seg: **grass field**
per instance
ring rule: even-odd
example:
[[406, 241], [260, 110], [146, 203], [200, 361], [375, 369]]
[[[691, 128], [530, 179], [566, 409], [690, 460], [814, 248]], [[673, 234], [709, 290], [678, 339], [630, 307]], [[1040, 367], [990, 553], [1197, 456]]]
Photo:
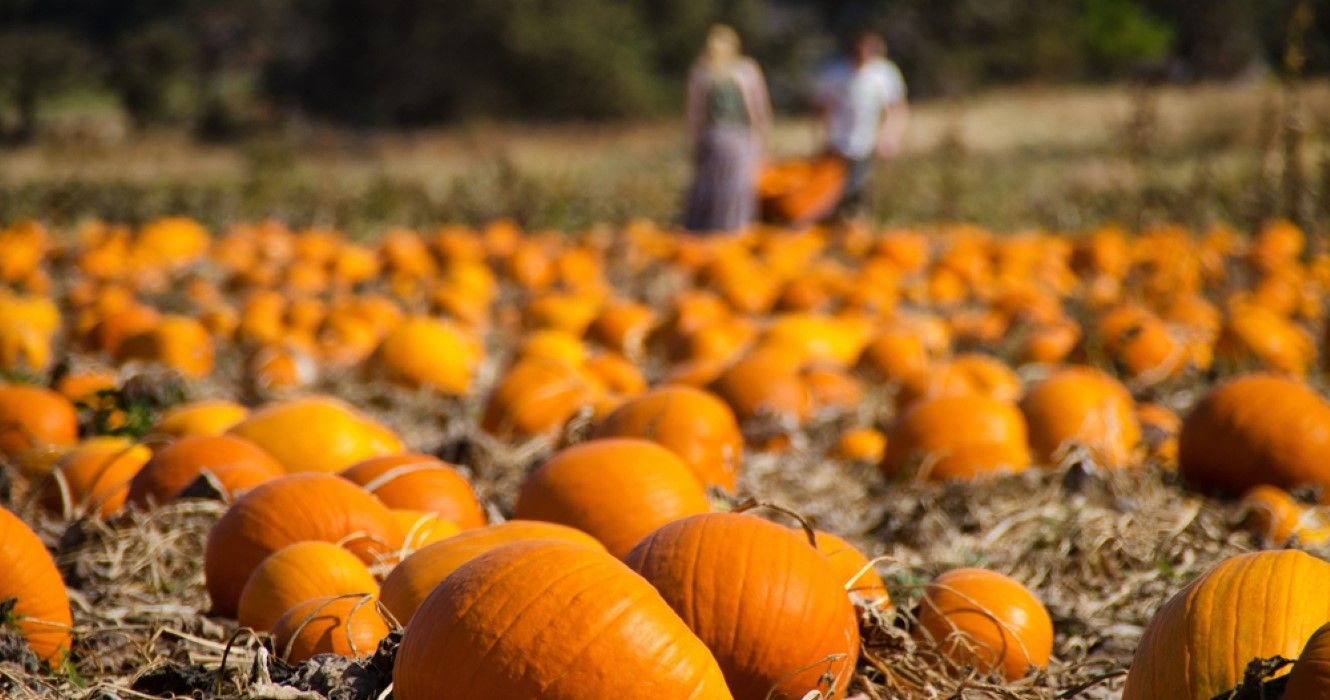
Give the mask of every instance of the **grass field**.
[[[295, 224], [334, 223], [364, 236], [388, 224], [424, 225], [446, 220], [476, 222], [509, 215], [531, 228], [576, 228], [643, 217], [670, 222], [688, 177], [687, 147], [678, 124], [528, 126], [481, 124], [415, 133], [349, 133], [305, 125], [231, 146], [200, 145], [173, 131], [126, 138], [114, 110], [71, 109], [36, 146], [0, 152], [0, 221], [35, 215], [61, 222], [92, 215], [134, 221], [165, 213], [188, 213], [212, 224], [277, 215]], [[1129, 87], [1020, 90], [916, 106], [903, 157], [878, 172], [872, 203], [876, 218], [890, 224], [963, 218], [1006, 230], [1031, 226], [1074, 228], [1109, 220], [1182, 220], [1196, 225], [1215, 218], [1245, 224], [1280, 212], [1285, 115], [1279, 85], [1254, 83], [1138, 90]], [[1301, 174], [1293, 182], [1306, 212], [1316, 210], [1323, 137], [1315, 128], [1330, 111], [1330, 85], [1318, 82], [1305, 85]], [[816, 124], [805, 119], [782, 120], [773, 147], [776, 157], [809, 153], [818, 144]]]

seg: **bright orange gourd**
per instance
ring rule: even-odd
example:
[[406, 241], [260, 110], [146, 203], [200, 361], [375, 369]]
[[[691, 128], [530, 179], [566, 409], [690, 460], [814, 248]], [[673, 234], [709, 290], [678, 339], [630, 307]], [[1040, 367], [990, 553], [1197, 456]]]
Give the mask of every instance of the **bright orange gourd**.
[[264, 450], [244, 439], [227, 435], [185, 437], [158, 450], [137, 473], [130, 483], [128, 501], [139, 506], [161, 505], [172, 501], [203, 473], [207, 472], [228, 497], [285, 474], [282, 465]]
[[918, 477], [936, 481], [970, 479], [1002, 472], [1019, 472], [1028, 468], [1030, 459], [1026, 441], [1027, 430], [1023, 416], [1015, 406], [998, 400], [972, 394], [951, 396], [922, 401], [911, 408], [897, 421], [889, 434], [887, 452], [882, 464], [883, 471], [889, 476], [900, 474], [908, 467], [918, 464]]
[[107, 518], [119, 512], [125, 506], [131, 480], [153, 454], [147, 447], [119, 437], [98, 437], [88, 439], [60, 457], [55, 463], [52, 473], [42, 488], [42, 505], [53, 512], [73, 514], [87, 508]]
[[237, 618], [239, 624], [258, 630], [270, 630], [285, 612], [297, 604], [314, 598], [347, 594], [377, 595], [379, 585], [366, 565], [351, 552], [333, 543], [312, 540], [294, 543], [274, 552], [263, 560], [247, 579], [238, 601]]
[[731, 490], [735, 488], [742, 458], [743, 438], [733, 413], [725, 403], [709, 392], [686, 386], [662, 386], [627, 402], [605, 418], [597, 428], [595, 435], [599, 437], [626, 437], [647, 439], [660, 444], [678, 455], [702, 482]]
[[72, 622], [70, 606], [64, 583], [54, 561], [37, 535], [21, 520], [7, 509], [0, 508], [0, 600], [17, 599], [13, 610], [17, 626], [34, 652], [54, 667], [58, 667], [70, 645]]
[[359, 596], [317, 598], [301, 602], [284, 613], [272, 626], [277, 653], [290, 663], [300, 663], [317, 654], [332, 654], [354, 658], [373, 655], [382, 639], [390, 632], [389, 625], [377, 608], [371, 595]]
[[341, 472], [341, 476], [363, 487], [392, 509], [407, 509], [433, 512], [465, 529], [483, 526], [488, 521], [484, 509], [476, 497], [469, 481], [452, 466], [432, 456], [416, 453], [402, 453], [369, 459], [351, 466]]
[[1037, 597], [1017, 581], [997, 573], [981, 569], [966, 568], [949, 571], [935, 578], [927, 587], [920, 603], [919, 622], [921, 628], [952, 662], [975, 667], [985, 673], [996, 671], [1009, 681], [1024, 677], [1032, 666], [1042, 668], [1047, 665], [1053, 647], [1053, 626], [1049, 614]]
[[249, 440], [269, 452], [290, 472], [336, 472], [368, 458], [402, 452], [401, 440], [387, 428], [367, 417], [360, 415], [340, 401], [326, 397], [312, 396], [269, 404], [230, 429], [230, 433]]
[[1129, 465], [1134, 450], [1141, 438], [1140, 427], [1134, 412], [1134, 402], [1129, 392], [1114, 378], [1096, 369], [1088, 367], [1070, 367], [1058, 371], [1033, 387], [1021, 401], [1020, 406], [1028, 425], [1030, 443], [1038, 460], [1045, 464], [1055, 464], [1069, 446], [1077, 445], [1086, 448], [1098, 463], [1110, 468], [1121, 468]]
[[70, 401], [57, 393], [43, 388], [23, 385], [0, 385], [0, 455], [14, 458], [31, 448], [52, 445], [71, 445], [78, 439], [78, 417], [74, 407]]
[[851, 544], [835, 534], [819, 530], [815, 534], [817, 548], [826, 558], [833, 571], [854, 600], [878, 607], [889, 607], [891, 603], [885, 584], [866, 556]]

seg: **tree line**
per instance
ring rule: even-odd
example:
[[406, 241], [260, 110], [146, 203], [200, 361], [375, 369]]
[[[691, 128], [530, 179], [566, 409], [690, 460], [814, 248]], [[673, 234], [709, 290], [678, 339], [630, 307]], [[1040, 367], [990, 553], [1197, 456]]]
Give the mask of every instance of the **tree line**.
[[601, 120], [652, 117], [678, 112], [684, 77], [710, 23], [731, 22], [767, 70], [778, 107], [789, 111], [808, 107], [808, 80], [848, 35], [866, 27], [883, 32], [916, 97], [956, 94], [1000, 84], [1085, 82], [1145, 78], [1178, 81], [1231, 78], [1255, 71], [1282, 70], [1293, 9], [1310, 10], [1310, 24], [1300, 36], [1304, 72], [1330, 70], [1330, 0], [877, 0], [251, 0], [0, 0], [0, 130], [9, 140], [27, 140], [36, 133], [44, 113], [70, 94], [112, 96], [136, 128], [181, 124], [208, 138], [227, 138], [298, 115], [335, 124], [382, 128], [410, 127], [482, 118], [529, 120]]

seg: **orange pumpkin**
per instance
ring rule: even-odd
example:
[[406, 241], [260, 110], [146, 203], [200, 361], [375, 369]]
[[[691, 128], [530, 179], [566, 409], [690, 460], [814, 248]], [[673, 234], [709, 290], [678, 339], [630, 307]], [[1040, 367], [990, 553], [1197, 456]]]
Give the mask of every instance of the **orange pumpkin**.
[[1085, 447], [1098, 463], [1110, 468], [1121, 468], [1129, 465], [1134, 451], [1141, 438], [1141, 430], [1134, 411], [1134, 402], [1126, 387], [1109, 375], [1091, 367], [1069, 367], [1056, 372], [1033, 387], [1021, 401], [1020, 406], [1028, 425], [1030, 443], [1037, 458], [1046, 464], [1055, 464], [1069, 444]]
[[267, 405], [230, 429], [231, 434], [247, 439], [270, 453], [290, 472], [312, 471], [337, 472], [355, 463], [372, 457], [402, 452], [401, 440], [384, 426], [355, 412], [340, 401], [328, 397], [310, 396]]
[[1215, 352], [1218, 357], [1235, 364], [1252, 363], [1263, 369], [1303, 376], [1315, 360], [1316, 350], [1314, 341], [1306, 330], [1284, 317], [1261, 307], [1245, 304], [1232, 309], [1215, 344]]
[[[1330, 619], [1330, 600], [1323, 594], [1330, 585], [1330, 564], [1295, 549], [1244, 554], [1228, 558], [1174, 595], [1155, 613], [1138, 646], [1123, 693], [1123, 700], [1152, 700], [1163, 697], [1184, 700], [1208, 700], [1239, 685], [1250, 660], [1275, 656], [1294, 657], [1308, 638]], [[1249, 610], [1260, 610], [1263, 614], [1251, 615]]]
[[403, 321], [386, 335], [376, 351], [372, 366], [385, 371], [389, 379], [412, 387], [430, 387], [447, 394], [464, 394], [469, 388], [472, 376], [481, 358], [481, 351], [476, 343], [448, 322], [426, 317], [413, 317]]
[[467, 531], [442, 541], [421, 548], [407, 557], [390, 572], [383, 582], [380, 593], [381, 600], [398, 621], [405, 625], [412, 619], [418, 607], [441, 582], [463, 564], [486, 552], [514, 542], [539, 540], [560, 541], [603, 550], [603, 545], [589, 535], [572, 527], [539, 521], [511, 520], [503, 523]]
[[54, 392], [43, 388], [16, 384], [0, 386], [0, 455], [13, 459], [32, 448], [41, 448], [50, 445], [70, 445], [78, 440], [78, 418], [74, 407], [69, 400]]
[[560, 523], [580, 529], [595, 537], [615, 556], [623, 556], [644, 536], [660, 526], [677, 519], [710, 510], [703, 485], [683, 461], [672, 452], [656, 443], [640, 439], [607, 438], [581, 443], [558, 452], [529, 475], [521, 488], [514, 509], [514, 517]]
[[692, 698], [698, 700], [724, 700], [732, 697], [713, 655], [648, 584], [613, 557], [585, 546], [547, 541], [510, 544], [487, 553], [461, 566], [438, 586], [418, 610], [403, 639], [393, 668], [394, 695], [402, 700], [431, 700], [437, 698], [490, 698], [494, 700], [523, 700], [536, 697], [564, 700], [598, 697]]
[[1315, 545], [1330, 539], [1330, 525], [1293, 499], [1287, 492], [1277, 487], [1266, 485], [1259, 485], [1249, 490], [1242, 498], [1243, 524], [1261, 536], [1263, 543], [1270, 547], [1282, 547], [1295, 537], [1302, 544]]
[[37, 535], [21, 520], [7, 509], [0, 508], [0, 600], [16, 599], [13, 611], [15, 624], [37, 656], [55, 667], [59, 666], [69, 647], [73, 622], [64, 582], [54, 561]]
[[165, 438], [181, 438], [193, 436], [211, 436], [220, 435], [241, 422], [249, 415], [249, 410], [240, 404], [225, 400], [207, 400], [183, 404], [167, 410], [153, 428], [150, 437]]
[[204, 567], [206, 584], [215, 615], [235, 616], [241, 592], [250, 575], [268, 555], [292, 543], [308, 540], [342, 543], [363, 561], [370, 564], [379, 556], [390, 552], [400, 545], [401, 534], [393, 517], [382, 503], [353, 483], [334, 475], [314, 473], [288, 475], [262, 484], [240, 497], [211, 528], [206, 545]]
[[407, 555], [427, 545], [455, 536], [463, 531], [457, 524], [442, 518], [433, 512], [395, 508], [390, 511], [403, 537], [402, 550], [395, 556], [390, 556], [387, 561], [394, 565]]
[[589, 376], [578, 367], [562, 362], [539, 360], [522, 360], [509, 369], [487, 402], [481, 424], [488, 433], [501, 437], [519, 437], [549, 434], [558, 430], [580, 410], [591, 405], [599, 397], [600, 389]]
[[880, 334], [868, 343], [860, 357], [860, 364], [877, 372], [887, 381], [899, 381], [909, 376], [921, 373], [926, 369], [930, 361], [929, 353], [922, 340], [914, 334], [904, 330], [898, 331], [892, 330]]
[[186, 437], [170, 444], [156, 452], [130, 482], [128, 501], [139, 506], [161, 505], [176, 499], [180, 493], [206, 471], [228, 497], [285, 474], [282, 465], [264, 450], [244, 439], [227, 435]]
[[887, 607], [891, 605], [890, 597], [884, 582], [869, 560], [863, 553], [841, 537], [831, 533], [819, 530], [814, 533], [818, 549], [827, 560], [832, 570], [852, 599], [874, 607]]
[[1269, 484], [1285, 488], [1309, 484], [1330, 484], [1330, 406], [1311, 388], [1294, 379], [1264, 374], [1252, 374], [1232, 379], [1213, 388], [1195, 404], [1183, 424], [1179, 438], [1179, 467], [1183, 477], [1198, 488], [1240, 494], [1259, 484]]
[[151, 328], [140, 333], [126, 337], [116, 348], [114, 355], [117, 362], [122, 363], [132, 361], [155, 362], [178, 371], [188, 378], [201, 378], [211, 373], [214, 365], [214, 351], [211, 336], [201, 323], [192, 318], [177, 316], [166, 316]]
[[957, 395], [921, 401], [907, 411], [895, 424], [889, 434], [887, 453], [881, 465], [885, 475], [896, 476], [917, 462], [920, 478], [937, 481], [974, 478], [1000, 472], [1019, 472], [1028, 468], [1030, 460], [1027, 444], [1027, 428], [1023, 417], [1017, 408], [1007, 403], [979, 395]]
[[841, 434], [834, 450], [834, 455], [842, 459], [873, 464], [879, 463], [885, 455], [887, 446], [887, 438], [882, 432], [870, 427], [857, 427], [848, 430]]
[[1053, 647], [1053, 626], [1049, 614], [1037, 597], [1017, 581], [997, 573], [980, 569], [966, 568], [949, 571], [935, 578], [926, 588], [920, 603], [919, 626], [953, 663], [975, 667], [983, 673], [997, 672], [1009, 681], [1024, 677], [1032, 666], [1042, 668], [1047, 665]]
[[267, 556], [254, 570], [245, 583], [238, 600], [237, 617], [239, 624], [257, 630], [272, 630], [278, 619], [288, 610], [299, 603], [315, 598], [348, 594], [376, 595], [378, 591], [378, 583], [366, 565], [352, 553], [334, 543], [319, 541], [303, 541], [288, 545]]
[[756, 350], [733, 364], [716, 379], [712, 386], [713, 390], [730, 405], [741, 421], [767, 416], [802, 422], [812, 410], [808, 389], [799, 373], [802, 363], [798, 356], [783, 349], [769, 347]]
[[452, 466], [432, 456], [416, 453], [402, 453], [369, 459], [356, 464], [341, 472], [341, 476], [359, 485], [391, 508], [433, 512], [465, 529], [480, 527], [487, 523], [487, 517], [468, 480]]
[[811, 545], [804, 534], [749, 515], [728, 513], [695, 515], [666, 525], [646, 536], [626, 557], [627, 564], [653, 584], [680, 617], [714, 653], [736, 698], [760, 700], [766, 698], [797, 699], [816, 689], [829, 698], [843, 698], [857, 659], [859, 644], [857, 617], [843, 584], [826, 558]]
[[743, 451], [743, 438], [733, 413], [725, 403], [712, 394], [696, 388], [681, 386], [662, 386], [625, 403], [601, 421], [595, 432], [596, 438], [627, 437], [653, 440], [678, 455], [704, 484], [718, 486], [731, 491], [736, 487]]
[[390, 632], [389, 626], [376, 606], [372, 595], [316, 598], [301, 602], [284, 613], [272, 626], [276, 649], [283, 659], [293, 664], [302, 662], [318, 654], [331, 654], [354, 658], [366, 657], [375, 653], [379, 644]]
[[117, 437], [98, 437], [88, 439], [60, 457], [55, 463], [50, 478], [44, 482], [41, 492], [43, 506], [54, 512], [72, 514], [85, 508], [91, 508], [103, 517], [109, 517], [119, 512], [125, 505], [131, 480], [152, 455], [148, 447]]
[[1304, 700], [1330, 700], [1330, 622], [1317, 630], [1307, 642], [1289, 675], [1284, 695], [1286, 698]]

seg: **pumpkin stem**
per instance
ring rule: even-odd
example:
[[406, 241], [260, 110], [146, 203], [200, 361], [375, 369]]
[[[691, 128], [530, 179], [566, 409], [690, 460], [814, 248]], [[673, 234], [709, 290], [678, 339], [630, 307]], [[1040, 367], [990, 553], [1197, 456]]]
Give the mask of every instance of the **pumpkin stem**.
[[810, 546], [817, 550], [816, 533], [808, 518], [802, 514], [786, 507], [768, 502], [759, 501], [752, 496], [735, 505], [731, 512], [741, 513], [758, 508], [766, 508], [783, 514], [793, 518], [799, 523], [806, 535]]

